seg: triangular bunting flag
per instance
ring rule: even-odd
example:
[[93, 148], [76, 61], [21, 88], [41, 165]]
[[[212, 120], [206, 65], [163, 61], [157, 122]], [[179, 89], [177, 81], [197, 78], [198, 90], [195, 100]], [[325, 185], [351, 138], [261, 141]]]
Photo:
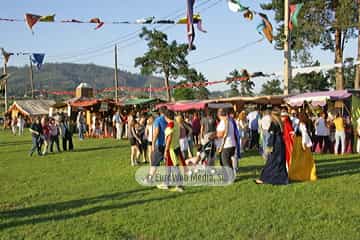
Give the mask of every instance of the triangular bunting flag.
[[95, 31], [96, 30], [100, 28], [104, 25], [104, 21], [103, 23], [99, 18], [92, 18], [90, 21], [90, 23], [95, 23], [98, 25], [95, 27]]
[[239, 0], [228, 0], [228, 6], [230, 10], [230, 11], [235, 12], [242, 12], [248, 10], [249, 8], [242, 5]]
[[52, 15], [42, 16], [41, 16], [39, 20], [41, 22], [54, 22], [55, 20], [55, 14]]
[[44, 60], [45, 54], [35, 53], [33, 55], [32, 53], [32, 58], [31, 58], [33, 63], [37, 66], [38, 70], [40, 70]]
[[259, 15], [262, 19], [262, 23], [257, 27], [258, 32], [261, 34], [260, 30], [267, 39], [271, 44], [273, 40], [273, 33], [272, 35], [273, 29], [272, 25], [268, 19], [268, 18], [265, 14], [261, 13], [259, 13]]
[[[193, 23], [196, 24], [197, 24], [197, 29], [202, 32], [206, 33], [207, 31], [202, 28], [202, 20], [200, 14], [194, 14], [193, 17]], [[187, 17], [186, 17], [179, 19], [177, 22], [177, 24], [187, 24]]]
[[35, 24], [40, 20], [41, 16], [32, 14], [25, 14], [25, 20], [28, 26], [32, 32], [33, 33], [34, 33], [32, 29]]
[[193, 10], [195, 2], [195, 0], [187, 0], [187, 33], [189, 45], [189, 49], [194, 51], [195, 47], [193, 44], [195, 37], [195, 32], [193, 24]]
[[294, 4], [290, 5], [290, 16], [289, 25], [289, 29], [292, 30], [294, 26], [296, 27], [298, 26], [298, 22], [297, 19], [300, 11], [304, 4], [305, 3], [300, 3], [298, 4]]
[[135, 21], [135, 23], [140, 24], [151, 24], [155, 18], [156, 17], [150, 17], [143, 19], [139, 19]]

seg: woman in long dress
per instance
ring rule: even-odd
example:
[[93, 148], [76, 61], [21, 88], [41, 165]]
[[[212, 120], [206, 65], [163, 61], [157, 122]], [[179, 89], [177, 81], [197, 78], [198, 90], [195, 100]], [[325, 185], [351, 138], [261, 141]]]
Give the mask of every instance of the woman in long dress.
[[309, 135], [305, 124], [307, 119], [305, 114], [301, 113], [299, 117], [300, 120], [299, 129], [294, 140], [294, 144], [289, 172], [289, 179], [292, 181], [313, 181], [317, 180], [316, 169], [315, 163], [311, 152], [312, 142]]
[[287, 112], [283, 112], [281, 113], [281, 117], [283, 128], [283, 138], [285, 146], [285, 156], [287, 169], [289, 169], [290, 168], [292, 151], [293, 151], [293, 140], [294, 132], [291, 121], [289, 117]]
[[261, 173], [260, 179], [254, 180], [258, 184], [264, 184], [262, 183], [277, 185], [283, 185], [288, 184], [288, 176], [286, 168], [285, 151], [285, 147], [282, 132], [282, 125], [277, 113], [273, 112], [271, 117], [272, 119], [271, 124], [269, 130], [269, 137], [267, 145], [265, 149], [267, 152], [267, 160], [264, 168]]

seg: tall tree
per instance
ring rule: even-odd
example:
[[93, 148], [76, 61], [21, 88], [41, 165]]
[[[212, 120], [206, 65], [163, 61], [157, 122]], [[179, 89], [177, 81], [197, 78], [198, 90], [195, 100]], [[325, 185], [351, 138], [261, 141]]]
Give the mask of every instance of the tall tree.
[[188, 46], [185, 44], [179, 44], [175, 41], [169, 42], [166, 34], [162, 32], [155, 30], [150, 30], [143, 28], [139, 36], [147, 42], [148, 47], [148, 51], [141, 57], [135, 58], [135, 67], [141, 66], [141, 73], [145, 75], [156, 74], [163, 74], [164, 79], [165, 87], [167, 87], [167, 97], [168, 101], [171, 101], [171, 92], [169, 88], [170, 85], [169, 82], [170, 79], [176, 79], [180, 75], [184, 74], [188, 67], [188, 63], [186, 57], [188, 54]]
[[[312, 71], [314, 72], [299, 74], [298, 73], [295, 77], [294, 75], [289, 87], [291, 93], [298, 93], [316, 91], [324, 91], [328, 90], [335, 85], [332, 85], [330, 79], [329, 81], [330, 76], [328, 73], [318, 72]], [[303, 67], [313, 67], [320, 66], [320, 62], [316, 61], [312, 64], [312, 60], [305, 57], [302, 61], [306, 62], [300, 66]]]
[[[230, 88], [231, 88], [229, 95], [230, 97], [235, 96], [253, 96], [254, 94], [253, 92], [255, 84], [254, 83], [250, 78], [248, 80], [236, 81], [232, 81], [233, 78], [245, 77], [236, 69], [233, 70], [233, 71], [229, 73], [228, 81], [227, 84], [230, 84]], [[241, 87], [240, 88], [240, 89], [237, 88]]]
[[194, 93], [196, 97], [196, 99], [208, 99], [209, 93], [208, 89], [203, 85], [203, 84], [207, 82], [207, 80], [204, 75], [200, 72], [199, 72], [192, 68], [188, 69], [185, 75], [187, 82], [195, 83], [194, 89]]
[[[206, 87], [203, 86], [199, 86], [197, 92], [197, 98], [200, 99], [204, 100], [205, 99], [209, 99], [210, 92], [209, 91]], [[198, 73], [198, 82], [202, 82], [203, 83], [207, 82], [207, 80], [203, 74], [202, 73]]]
[[[343, 59], [343, 51], [349, 39], [355, 37], [354, 30], [354, 25], [356, 14], [356, 3], [352, 0], [316, 0], [308, 1], [294, 0], [292, 3], [304, 2], [304, 6], [300, 13], [298, 21], [299, 23], [299, 27], [295, 27], [291, 33], [291, 44], [292, 48], [295, 52], [302, 51], [307, 51], [316, 46], [320, 46], [324, 50], [329, 50], [335, 53], [335, 63], [342, 63]], [[275, 20], [279, 23], [277, 36], [276, 37], [276, 49], [282, 49], [283, 45], [283, 32], [284, 27], [283, 23], [284, 19], [284, 0], [273, 0], [269, 3], [262, 5], [263, 9], [271, 10], [275, 10]], [[336, 69], [336, 89], [343, 89], [344, 85], [344, 80], [342, 68], [341, 67]]]
[[[343, 70], [344, 76], [344, 85], [346, 89], [350, 89], [354, 88], [355, 80], [356, 82], [356, 72], [357, 66], [354, 66], [354, 58], [346, 58], [344, 61], [344, 66]], [[334, 86], [336, 81], [336, 75], [335, 70], [329, 70], [328, 73], [330, 80], [331, 87], [332, 86]]]
[[279, 95], [283, 93], [283, 89], [281, 87], [281, 83], [279, 79], [273, 79], [268, 81], [262, 85], [262, 88], [260, 93], [264, 95]]
[[233, 70], [233, 71], [228, 74], [231, 76], [227, 77], [228, 82], [227, 83], [229, 86], [230, 84], [230, 90], [228, 96], [229, 97], [233, 97], [241, 95], [238, 89], [239, 83], [238, 81], [231, 81], [232, 78], [236, 77], [240, 77], [240, 74], [238, 70], [236, 69]]
[[183, 100], [191, 100], [195, 99], [195, 94], [196, 96], [195, 90], [192, 88], [182, 88], [181, 85], [188, 83], [186, 80], [179, 82], [177, 85], [181, 86], [179, 88], [175, 88], [173, 96], [176, 101]]

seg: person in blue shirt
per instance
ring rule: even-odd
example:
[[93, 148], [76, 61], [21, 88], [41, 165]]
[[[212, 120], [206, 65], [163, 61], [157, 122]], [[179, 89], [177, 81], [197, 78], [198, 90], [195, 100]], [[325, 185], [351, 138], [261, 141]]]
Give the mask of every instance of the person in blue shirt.
[[153, 134], [151, 152], [152, 159], [151, 160], [151, 166], [146, 181], [152, 181], [152, 177], [156, 174], [156, 169], [164, 159], [165, 147], [165, 130], [167, 126], [167, 122], [164, 116], [164, 115], [167, 110], [164, 106], [159, 109], [159, 116], [154, 120], [153, 127]]
[[160, 162], [163, 161], [164, 152], [165, 146], [165, 130], [167, 126], [167, 124], [166, 120], [164, 116], [166, 109], [167, 108], [163, 107], [159, 109], [159, 113], [160, 115], [155, 119], [153, 127], [153, 131], [152, 152], [152, 166], [159, 166]]

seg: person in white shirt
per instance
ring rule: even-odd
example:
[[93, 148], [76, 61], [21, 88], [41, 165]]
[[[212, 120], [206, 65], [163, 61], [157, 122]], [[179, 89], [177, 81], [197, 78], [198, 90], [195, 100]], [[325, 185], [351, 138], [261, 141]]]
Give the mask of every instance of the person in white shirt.
[[299, 122], [299, 118], [297, 116], [297, 111], [294, 109], [292, 109], [291, 112], [290, 119], [292, 123], [292, 127], [293, 127], [295, 133], [298, 130], [300, 121]]
[[113, 115], [112, 123], [113, 121], [113, 127], [117, 128], [116, 129], [116, 139], [119, 140], [122, 138], [122, 124], [121, 124], [122, 122], [119, 110]]
[[262, 140], [263, 156], [265, 160], [267, 157], [266, 151], [264, 151], [267, 145], [270, 134], [269, 136], [269, 130], [271, 123], [272, 119], [271, 118], [270, 112], [271, 111], [268, 110], [264, 111], [263, 118], [262, 116], [260, 123], [260, 127], [262, 136]]
[[147, 122], [145, 130], [145, 136], [147, 143], [147, 158], [150, 163], [150, 167], [151, 166], [152, 152], [152, 142], [154, 129], [153, 127], [154, 117], [151, 115], [150, 115], [147, 120]]
[[19, 132], [19, 136], [22, 136], [23, 135], [25, 122], [23, 117], [20, 115], [18, 117], [17, 125]]
[[18, 123], [17, 117], [13, 117], [15, 118], [12, 118], [11, 123], [11, 127], [13, 135], [16, 135], [17, 129], [17, 121]]
[[258, 111], [256, 110], [254, 110], [247, 115], [248, 124], [250, 131], [250, 142], [249, 149], [253, 149], [255, 146], [257, 151], [259, 148], [259, 120], [260, 116]]
[[327, 121], [326, 120], [326, 115], [323, 111], [315, 121], [315, 135], [313, 147], [313, 151], [317, 151], [316, 150], [318, 143], [322, 153], [326, 153], [329, 151], [330, 153], [330, 140], [329, 138], [330, 132]]
[[[225, 167], [232, 168], [232, 157], [235, 155], [236, 145], [235, 133], [234, 126], [230, 120], [225, 110], [220, 108], [217, 113], [220, 120], [216, 130], [217, 142], [217, 149], [220, 154], [220, 158], [222, 166]], [[230, 169], [225, 170], [224, 180], [227, 181], [232, 178], [233, 171], [226, 171]]]

